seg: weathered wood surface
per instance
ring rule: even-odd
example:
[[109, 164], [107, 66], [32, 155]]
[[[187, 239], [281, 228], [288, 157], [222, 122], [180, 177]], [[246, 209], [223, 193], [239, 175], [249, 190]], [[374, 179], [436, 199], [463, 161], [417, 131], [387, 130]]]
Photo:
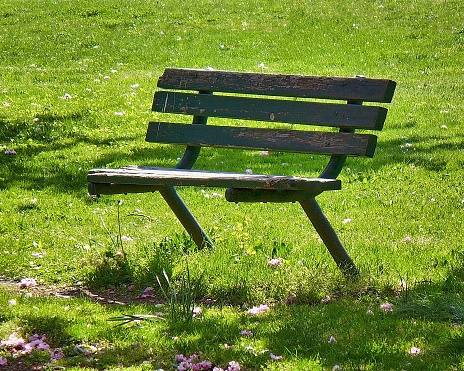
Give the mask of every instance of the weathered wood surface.
[[166, 68], [158, 83], [158, 87], [169, 89], [224, 92], [281, 96], [315, 98], [356, 101], [382, 102], [387, 103], [391, 102], [396, 85], [394, 81], [384, 79], [327, 77], [271, 74], [186, 69]]
[[361, 134], [291, 130], [219, 126], [181, 124], [158, 122], [150, 122], [147, 132], [146, 141], [151, 142], [183, 144], [191, 146], [201, 146], [266, 150], [283, 151], [306, 153], [315, 153], [373, 157], [376, 145], [377, 137], [370, 134]]
[[155, 95], [152, 107], [153, 111], [210, 117], [218, 117], [273, 122], [308, 124], [346, 128], [381, 130], [387, 115], [387, 109], [382, 107], [314, 102], [270, 99], [243, 97], [200, 94], [158, 91]]
[[279, 190], [303, 190], [307, 192], [317, 194], [327, 190], [337, 190], [341, 189], [341, 181], [332, 179], [308, 178], [289, 176], [231, 173], [174, 169], [139, 167], [128, 167], [119, 169], [94, 169], [89, 171], [87, 178], [88, 182], [96, 184], [100, 183], [132, 185], [138, 185], [142, 187], [159, 186], [190, 186], [227, 188], [231, 187], [244, 188], [253, 188]]

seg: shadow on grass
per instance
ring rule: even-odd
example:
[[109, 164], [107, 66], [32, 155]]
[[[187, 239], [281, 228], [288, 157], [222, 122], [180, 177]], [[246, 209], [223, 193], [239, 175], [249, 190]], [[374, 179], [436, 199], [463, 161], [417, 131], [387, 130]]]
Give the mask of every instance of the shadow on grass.
[[[236, 360], [250, 369], [257, 369], [271, 362], [270, 353], [281, 355], [286, 359], [321, 359], [322, 365], [330, 369], [337, 364], [348, 370], [369, 367], [388, 370], [405, 369], [411, 370], [434, 369], [458, 369], [464, 360], [464, 301], [461, 294], [464, 287], [464, 259], [450, 269], [448, 276], [441, 282], [421, 282], [405, 290], [397, 298], [385, 299], [393, 302], [394, 312], [381, 311], [379, 298], [369, 295], [360, 297], [349, 293], [327, 304], [305, 305], [277, 305], [265, 313], [257, 316], [249, 316], [244, 307], [233, 315], [223, 314], [220, 307], [206, 308], [204, 318], [188, 323], [175, 323], [170, 325], [166, 333], [176, 337], [172, 357], [177, 353], [188, 355], [202, 351], [209, 359]], [[241, 330], [251, 330], [254, 335], [253, 339], [240, 336]], [[422, 353], [415, 356], [410, 354], [411, 347], [419, 347]], [[237, 309], [242, 302], [234, 302]], [[366, 310], [372, 310], [373, 315], [368, 315]], [[330, 341], [333, 336], [337, 341]]]
[[[269, 354], [283, 355], [284, 359], [292, 357], [299, 359], [316, 359], [320, 357], [324, 366], [330, 369], [338, 364], [345, 370], [367, 367], [389, 370], [404, 369], [416, 370], [431, 369], [457, 369], [463, 363], [464, 335], [462, 329], [453, 329], [453, 323], [450, 319], [462, 318], [462, 299], [458, 300], [461, 306], [461, 312], [458, 316], [450, 315], [439, 318], [432, 311], [417, 317], [413, 311], [402, 311], [398, 313], [382, 313], [378, 308], [374, 310], [374, 316], [366, 315], [367, 306], [348, 297], [327, 305], [318, 305], [310, 309], [300, 305], [272, 308], [270, 312], [258, 317], [249, 318], [244, 314], [238, 323], [210, 318], [192, 325], [186, 331], [185, 327], [174, 326], [171, 331], [182, 334], [176, 349], [178, 353], [191, 354], [205, 349], [203, 344], [226, 344], [235, 346], [230, 350], [218, 350], [218, 358], [229, 357], [257, 369], [270, 361]], [[240, 338], [238, 335], [244, 329], [252, 331], [257, 341]], [[422, 354], [415, 356], [410, 354], [411, 347], [419, 347]], [[419, 289], [413, 296], [422, 294]], [[416, 303], [416, 299], [411, 299], [412, 306]], [[330, 342], [332, 335], [337, 342]], [[226, 335], [237, 334], [231, 338]], [[440, 300], [446, 300], [446, 296]]]
[[[88, 170], [93, 167], [105, 167], [109, 164], [114, 163], [139, 164], [146, 163], [148, 158], [160, 158], [165, 155], [162, 149], [154, 147], [148, 150], [143, 148], [135, 149], [125, 146], [126, 153], [120, 147], [121, 143], [143, 142], [143, 138], [132, 134], [113, 136], [97, 128], [102, 134], [101, 139], [96, 135], [86, 135], [78, 132], [74, 132], [70, 125], [79, 125], [80, 121], [85, 120], [86, 113], [72, 113], [67, 116], [57, 116], [50, 114], [39, 116], [42, 129], [38, 133], [32, 128], [23, 128], [28, 124], [19, 121], [13, 124], [0, 119], [0, 128], [6, 128], [5, 138], [18, 136], [30, 138], [28, 144], [23, 144], [16, 151], [16, 155], [10, 155], [0, 154], [0, 165], [2, 172], [0, 179], [0, 189], [6, 190], [19, 184], [23, 189], [38, 190], [48, 188], [52, 188], [59, 192], [86, 194], [86, 175]], [[68, 154], [74, 147], [82, 150], [82, 156], [75, 153]], [[96, 148], [104, 154], [96, 158], [92, 153]], [[42, 136], [46, 132], [53, 133], [48, 136]], [[83, 159], [81, 163], [77, 161], [78, 157]], [[16, 145], [12, 144], [12, 150]]]
[[[223, 367], [231, 360], [237, 360], [247, 370], [259, 369], [274, 362], [270, 357], [270, 353], [283, 356], [284, 362], [302, 362], [319, 359], [323, 368], [332, 369], [336, 364], [348, 371], [362, 368], [390, 370], [457, 369], [464, 363], [464, 301], [461, 294], [464, 287], [464, 259], [450, 269], [448, 276], [442, 281], [435, 283], [419, 283], [397, 298], [389, 299], [393, 304], [393, 312], [383, 311], [378, 307], [383, 301], [372, 295], [359, 296], [347, 294], [326, 304], [304, 305], [277, 305], [265, 313], [255, 316], [249, 316], [245, 308], [240, 308], [241, 303], [236, 303], [235, 309], [228, 307], [205, 307], [203, 316], [186, 324], [162, 322], [161, 328], [151, 329], [149, 322], [142, 327], [129, 327], [114, 326], [101, 322], [121, 313], [130, 314], [153, 314], [160, 309], [147, 303], [140, 304], [136, 301], [119, 306], [113, 301], [111, 306], [98, 299], [93, 305], [83, 299], [82, 292], [73, 291], [75, 298], [62, 304], [70, 309], [56, 312], [55, 298], [23, 298], [20, 304], [36, 309], [16, 314], [25, 334], [47, 334], [47, 340], [52, 347], [70, 347], [66, 350], [68, 357], [58, 364], [66, 366], [91, 366], [100, 369], [113, 366], [131, 366], [148, 362], [159, 367], [170, 367], [176, 353], [188, 355], [203, 351], [205, 357], [216, 362]], [[91, 361], [73, 351], [74, 346], [84, 343], [107, 346]], [[409, 353], [412, 347], [421, 348], [421, 354], [413, 356]], [[241, 330], [250, 330], [254, 337], [240, 336]], [[11, 316], [6, 312], [1, 321], [8, 322]], [[96, 321], [90, 328], [86, 324], [92, 322], [94, 311]], [[156, 351], [156, 358], [151, 356], [152, 349]], [[372, 310], [373, 315], [367, 315], [366, 310]], [[332, 336], [337, 341], [330, 341]]]
[[[30, 138], [30, 145], [23, 146], [16, 156], [0, 155], [0, 164], [3, 173], [0, 179], [0, 189], [6, 189], [18, 183], [25, 189], [37, 189], [52, 188], [60, 192], [86, 193], [86, 175], [89, 168], [110, 166], [114, 164], [159, 165], [169, 159], [173, 164], [183, 151], [182, 146], [159, 146], [151, 143], [147, 149], [142, 134], [138, 136], [129, 133], [113, 136], [102, 128], [86, 129], [90, 134], [72, 128], [78, 125], [88, 125], [90, 113], [84, 111], [71, 113], [65, 116], [46, 113], [38, 116], [38, 123], [8, 122], [4, 119], [0, 119], [1, 135], [7, 138]], [[432, 171], [445, 171], [451, 160], [455, 162], [454, 167], [464, 166], [463, 161], [451, 156], [444, 158], [443, 153], [447, 151], [455, 151], [464, 146], [464, 136], [449, 138], [422, 134], [406, 139], [394, 139], [381, 142], [374, 160], [358, 159], [349, 159], [347, 164], [357, 172], [370, 171], [377, 171], [384, 166], [399, 163], [411, 163]], [[260, 157], [255, 152], [222, 150], [204, 150], [198, 161], [198, 168], [244, 172], [246, 168], [252, 168], [255, 173], [298, 174], [310, 172], [317, 176], [327, 163], [327, 157], [286, 153], [275, 153], [267, 157]], [[81, 164], [68, 157], [67, 150], [79, 147], [83, 152]], [[57, 153], [54, 157], [44, 160], [38, 156], [44, 153]], [[120, 143], [131, 143], [120, 148]], [[94, 155], [95, 147], [100, 154]], [[404, 147], [411, 144], [413, 148]]]

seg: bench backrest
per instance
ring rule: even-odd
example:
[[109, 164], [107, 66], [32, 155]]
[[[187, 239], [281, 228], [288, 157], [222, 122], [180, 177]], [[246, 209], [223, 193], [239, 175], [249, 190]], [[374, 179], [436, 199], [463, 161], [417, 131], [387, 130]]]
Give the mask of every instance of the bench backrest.
[[[204, 146], [328, 154], [339, 164], [348, 156], [373, 157], [378, 137], [371, 134], [354, 134], [355, 129], [370, 130], [381, 130], [387, 115], [387, 108], [373, 105], [363, 107], [362, 102], [390, 103], [397, 83], [386, 79], [317, 77], [310, 76], [231, 72], [223, 71], [167, 68], [159, 79], [158, 87], [162, 89], [154, 94], [153, 111], [194, 116], [192, 125], [163, 122], [150, 122], [146, 137], [149, 142], [184, 144], [188, 146], [185, 155], [177, 167], [190, 169], [198, 156], [199, 148]], [[208, 117], [216, 117], [293, 124], [290, 129], [205, 125]], [[336, 166], [324, 177], [336, 177], [339, 171]], [[337, 128], [339, 132], [319, 130], [324, 127]], [[308, 130], [307, 125], [317, 125], [318, 131]], [[298, 126], [304, 130], [295, 130]]]

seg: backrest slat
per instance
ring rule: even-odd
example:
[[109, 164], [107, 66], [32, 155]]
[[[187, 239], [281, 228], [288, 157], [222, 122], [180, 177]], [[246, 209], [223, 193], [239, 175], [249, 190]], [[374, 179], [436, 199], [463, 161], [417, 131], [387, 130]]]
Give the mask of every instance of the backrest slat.
[[145, 141], [161, 143], [184, 144], [189, 146], [234, 148], [283, 151], [307, 153], [316, 153], [334, 155], [362, 156], [373, 157], [377, 140], [376, 136], [369, 134], [357, 134], [333, 132], [322, 132], [291, 130], [216, 126], [168, 123], [162, 122], [150, 122]]
[[223, 92], [294, 97], [328, 99], [352, 101], [382, 102], [387, 103], [391, 102], [396, 85], [394, 81], [384, 79], [356, 78], [323, 77], [291, 75], [233, 72], [224, 71], [166, 68], [158, 83], [158, 87], [168, 89]]
[[209, 117], [218, 117], [262, 121], [307, 124], [344, 128], [382, 130], [388, 110], [382, 107], [302, 101], [258, 98], [249, 98], [232, 96], [156, 91], [152, 107], [153, 111]]

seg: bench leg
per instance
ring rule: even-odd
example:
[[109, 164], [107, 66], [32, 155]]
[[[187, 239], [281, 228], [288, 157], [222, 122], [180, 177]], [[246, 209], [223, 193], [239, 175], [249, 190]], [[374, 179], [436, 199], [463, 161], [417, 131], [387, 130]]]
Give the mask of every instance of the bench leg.
[[356, 276], [360, 273], [345, 249], [333, 228], [323, 213], [316, 200], [313, 198], [308, 197], [298, 201], [299, 202], [329, 251], [339, 268], [348, 276]]
[[192, 238], [197, 246], [200, 248], [207, 246], [213, 247], [213, 243], [201, 227], [195, 218], [177, 193], [174, 187], [159, 187], [159, 191], [162, 196], [170, 207], [186, 230]]

